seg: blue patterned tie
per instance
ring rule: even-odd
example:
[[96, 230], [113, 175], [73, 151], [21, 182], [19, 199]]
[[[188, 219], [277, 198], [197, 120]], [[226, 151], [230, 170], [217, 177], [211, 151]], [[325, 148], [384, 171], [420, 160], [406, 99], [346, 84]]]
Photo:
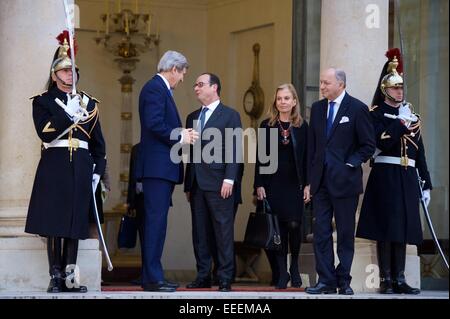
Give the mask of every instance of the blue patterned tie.
[[327, 138], [331, 132], [331, 130], [333, 123], [334, 108], [335, 102], [331, 101], [330, 103], [329, 101], [329, 109], [326, 128]]
[[209, 110], [207, 109], [209, 108], [205, 107], [201, 110], [200, 118], [199, 116], [200, 126], [200, 131], [202, 131], [204, 127], [205, 123], [206, 115], [205, 117], [205, 113]]

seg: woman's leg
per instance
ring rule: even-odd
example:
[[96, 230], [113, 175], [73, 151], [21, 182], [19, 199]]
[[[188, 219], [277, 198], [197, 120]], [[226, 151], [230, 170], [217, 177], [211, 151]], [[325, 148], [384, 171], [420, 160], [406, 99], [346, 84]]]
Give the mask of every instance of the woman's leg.
[[280, 229], [281, 245], [281, 250], [276, 251], [276, 258], [279, 271], [279, 277], [278, 281], [275, 286], [275, 288], [280, 289], [286, 289], [288, 283], [290, 279], [289, 274], [287, 271], [287, 265], [288, 243], [288, 227], [286, 222], [280, 221], [279, 224]]
[[301, 244], [301, 223], [298, 221], [291, 221], [287, 223], [288, 227], [289, 244], [291, 255], [291, 263], [289, 273], [290, 271], [291, 283], [292, 287], [298, 288], [302, 286], [302, 282], [299, 271], [299, 267], [298, 262]]

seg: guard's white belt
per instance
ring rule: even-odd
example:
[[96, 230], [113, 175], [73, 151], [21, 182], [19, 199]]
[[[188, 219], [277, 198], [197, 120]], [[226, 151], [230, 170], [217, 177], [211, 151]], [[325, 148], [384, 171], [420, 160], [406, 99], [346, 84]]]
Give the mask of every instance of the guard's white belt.
[[47, 150], [47, 148], [56, 147], [64, 147], [81, 148], [88, 150], [89, 149], [88, 144], [88, 142], [79, 140], [75, 138], [74, 138], [70, 140], [70, 143], [68, 139], [61, 140], [57, 140], [50, 143], [43, 143], [44, 146]]
[[376, 163], [381, 163], [398, 165], [405, 166], [415, 167], [415, 160], [404, 157], [400, 157], [382, 156], [377, 156], [374, 161]]

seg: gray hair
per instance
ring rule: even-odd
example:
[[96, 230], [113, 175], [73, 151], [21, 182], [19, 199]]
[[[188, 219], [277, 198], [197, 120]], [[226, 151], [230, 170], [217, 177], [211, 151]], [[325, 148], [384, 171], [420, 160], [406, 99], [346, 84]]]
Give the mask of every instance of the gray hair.
[[346, 75], [345, 71], [344, 71], [340, 69], [335, 69], [335, 74], [337, 81], [341, 82], [344, 84], [344, 88], [346, 85]]
[[164, 54], [161, 58], [157, 66], [158, 72], [170, 71], [171, 70], [172, 70], [174, 66], [178, 71], [181, 71], [189, 67], [189, 65], [185, 56], [178, 52], [174, 51], [168, 51], [164, 53]]

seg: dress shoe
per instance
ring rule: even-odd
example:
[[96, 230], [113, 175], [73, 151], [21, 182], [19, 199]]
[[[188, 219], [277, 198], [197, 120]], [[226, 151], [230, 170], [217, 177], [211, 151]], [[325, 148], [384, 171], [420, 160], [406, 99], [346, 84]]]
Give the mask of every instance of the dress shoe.
[[55, 277], [51, 278], [47, 291], [47, 293], [58, 293], [62, 291], [63, 281], [61, 277]]
[[392, 282], [391, 280], [387, 280], [382, 278], [380, 282], [380, 286], [379, 291], [380, 294], [392, 294], [394, 293], [393, 289]]
[[139, 276], [139, 278], [131, 280], [130, 283], [130, 284], [138, 286], [141, 286], [142, 284], [142, 280]]
[[336, 288], [327, 285], [319, 282], [313, 287], [307, 287], [305, 290], [306, 293], [311, 294], [335, 294], [336, 292]]
[[176, 288], [166, 285], [165, 282], [160, 282], [156, 283], [148, 284], [143, 284], [143, 290], [149, 292], [175, 292], [176, 290]]
[[227, 292], [231, 291], [231, 282], [226, 280], [223, 280], [219, 282], [219, 288], [218, 290], [222, 292]]
[[393, 284], [393, 292], [397, 294], [414, 294], [412, 295], [420, 294], [420, 289], [411, 287], [405, 282], [398, 282], [394, 281]]
[[77, 293], [86, 293], [88, 290], [86, 286], [81, 286], [81, 285], [78, 287], [69, 288], [64, 284], [63, 283], [63, 287], [62, 291], [64, 292]]
[[209, 279], [196, 279], [196, 280], [190, 283], [186, 286], [186, 288], [191, 289], [210, 288], [211, 288], [211, 280]]
[[286, 273], [285, 275], [281, 275], [278, 281], [275, 286], [275, 289], [286, 289], [287, 287], [288, 282], [290, 281], [290, 277], [289, 274]]
[[290, 273], [291, 279], [291, 287], [296, 288], [300, 288], [302, 285], [302, 281], [300, 275], [298, 271], [295, 271]]
[[[290, 266], [289, 272], [291, 279], [291, 287], [298, 288], [299, 288], [302, 286], [302, 282], [301, 277], [299, 272], [298, 263], [292, 263]], [[299, 257], [295, 258], [293, 259], [295, 260], [299, 259], [297, 258]]]
[[341, 295], [354, 295], [354, 292], [352, 288], [348, 285], [346, 286], [340, 287], [338, 293]]
[[167, 281], [169, 280], [164, 280], [165, 285], [170, 286], [168, 287], [179, 288], [179, 284], [175, 282]]

